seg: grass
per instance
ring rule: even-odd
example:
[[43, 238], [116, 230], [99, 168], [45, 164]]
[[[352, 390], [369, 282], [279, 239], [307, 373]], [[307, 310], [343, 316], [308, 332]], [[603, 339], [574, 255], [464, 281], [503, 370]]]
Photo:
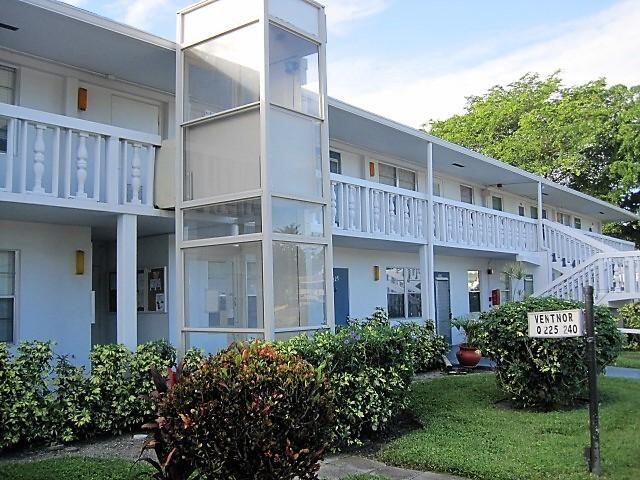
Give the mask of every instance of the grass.
[[143, 465], [132, 467], [132, 462], [121, 460], [80, 457], [63, 457], [30, 462], [10, 462], [0, 463], [0, 479], [15, 480], [119, 480], [134, 479], [136, 475], [148, 470]]
[[[588, 426], [588, 410], [584, 408], [568, 411], [545, 413], [511, 410], [495, 404], [502, 398], [496, 388], [494, 375], [476, 374], [462, 377], [448, 377], [414, 384], [411, 399], [411, 408], [424, 428], [405, 435], [385, 446], [379, 454], [382, 461], [421, 470], [445, 472], [482, 480], [585, 480], [590, 478], [583, 457], [583, 448], [589, 443]], [[637, 412], [640, 401], [640, 381], [614, 378], [601, 378], [599, 382], [601, 395], [600, 419], [603, 466], [606, 477], [611, 480], [636, 480], [640, 478], [640, 417]]]
[[635, 368], [640, 369], [640, 351], [622, 351], [616, 361], [615, 365], [619, 367], [631, 368]]

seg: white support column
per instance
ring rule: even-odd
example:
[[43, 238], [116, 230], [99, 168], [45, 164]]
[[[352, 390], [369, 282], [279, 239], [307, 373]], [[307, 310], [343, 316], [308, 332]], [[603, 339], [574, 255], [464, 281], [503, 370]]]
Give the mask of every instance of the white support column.
[[434, 206], [433, 183], [433, 143], [427, 142], [427, 200], [426, 231], [424, 237], [427, 244], [420, 247], [420, 261], [422, 276], [423, 294], [421, 298], [422, 302], [423, 316], [426, 320], [432, 320], [435, 324], [435, 294], [434, 271]]
[[135, 350], [137, 343], [137, 295], [136, 291], [137, 285], [137, 216], [130, 214], [120, 214], [117, 220], [117, 334], [117, 343], [126, 345], [130, 350]]

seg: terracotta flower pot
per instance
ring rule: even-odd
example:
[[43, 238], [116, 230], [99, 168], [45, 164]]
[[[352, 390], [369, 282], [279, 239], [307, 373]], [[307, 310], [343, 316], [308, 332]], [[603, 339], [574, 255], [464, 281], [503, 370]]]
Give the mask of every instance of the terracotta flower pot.
[[474, 347], [467, 344], [461, 344], [458, 351], [456, 352], [456, 356], [461, 366], [468, 368], [473, 368], [477, 366], [480, 361], [481, 357], [481, 352]]

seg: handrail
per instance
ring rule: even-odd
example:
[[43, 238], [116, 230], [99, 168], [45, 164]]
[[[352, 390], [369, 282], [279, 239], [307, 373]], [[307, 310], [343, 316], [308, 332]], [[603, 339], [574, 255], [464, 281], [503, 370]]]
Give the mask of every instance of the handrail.
[[331, 173], [330, 176], [330, 180], [332, 181], [359, 186], [365, 188], [369, 188], [390, 193], [411, 197], [422, 200], [427, 200], [428, 196], [424, 193], [416, 191], [387, 185], [344, 175]]
[[604, 243], [608, 242], [620, 244], [626, 246], [631, 247], [631, 249], [635, 249], [635, 242], [625, 240], [610, 236], [602, 234], [595, 232], [585, 231], [581, 233], [583, 233], [587, 236], [600, 240]]
[[619, 251], [610, 246], [605, 244], [602, 242], [587, 236], [579, 230], [571, 228], [556, 222], [551, 221], [547, 219], [543, 219], [543, 226], [550, 228], [555, 229], [575, 239], [579, 240], [595, 249], [599, 250], [602, 252], [617, 252]]
[[45, 112], [24, 107], [0, 103], [0, 117], [8, 117], [70, 129], [78, 131], [84, 131], [102, 135], [123, 138], [135, 142], [157, 146], [161, 146], [161, 136], [123, 128], [62, 115]]
[[500, 216], [525, 223], [529, 223], [534, 225], [537, 224], [537, 220], [530, 219], [526, 217], [521, 216], [502, 211], [480, 206], [464, 202], [454, 200], [434, 195], [434, 203], [440, 203], [458, 207], [483, 213]]

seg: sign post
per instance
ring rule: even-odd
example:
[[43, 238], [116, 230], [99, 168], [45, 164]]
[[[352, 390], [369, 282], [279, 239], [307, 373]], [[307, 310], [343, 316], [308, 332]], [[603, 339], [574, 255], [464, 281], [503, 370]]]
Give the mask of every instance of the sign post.
[[590, 472], [598, 476], [602, 475], [600, 456], [599, 420], [597, 380], [596, 339], [594, 329], [594, 314], [593, 310], [594, 302], [594, 290], [593, 286], [588, 286], [584, 288], [585, 304], [585, 317], [587, 341], [587, 352], [589, 383], [589, 405], [590, 427], [589, 468]]
[[599, 423], [597, 381], [596, 340], [594, 325], [594, 311], [593, 286], [588, 286], [584, 288], [585, 306], [584, 313], [581, 309], [535, 312], [528, 313], [528, 329], [529, 337], [542, 338], [564, 338], [586, 336], [587, 343], [586, 348], [588, 367], [589, 399], [590, 440], [590, 446], [585, 449], [585, 456], [588, 449], [588, 463], [590, 472], [597, 476], [602, 475], [600, 456]]

